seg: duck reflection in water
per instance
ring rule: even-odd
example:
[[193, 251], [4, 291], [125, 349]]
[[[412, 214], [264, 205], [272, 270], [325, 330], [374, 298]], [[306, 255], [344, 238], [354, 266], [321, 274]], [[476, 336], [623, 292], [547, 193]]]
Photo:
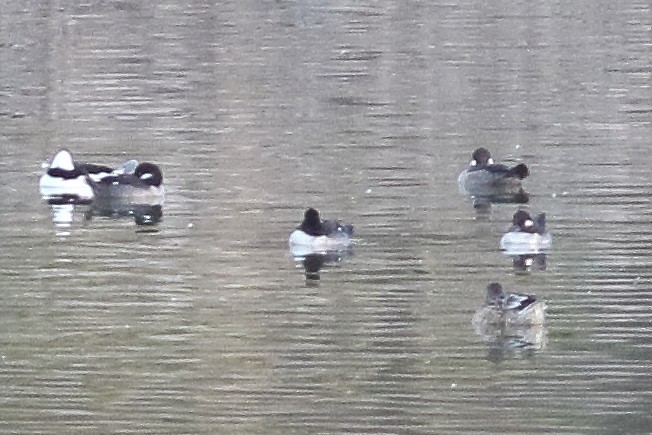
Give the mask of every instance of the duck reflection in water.
[[154, 231], [159, 222], [162, 220], [163, 214], [162, 205], [158, 204], [122, 204], [114, 202], [109, 205], [100, 201], [94, 200], [91, 204], [70, 202], [71, 201], [63, 202], [57, 200], [53, 201], [48, 201], [52, 211], [52, 220], [59, 235], [69, 235], [70, 231], [74, 224], [76, 211], [83, 216], [82, 222], [89, 222], [95, 217], [102, 217], [114, 219], [133, 219], [140, 232], [145, 231]]
[[302, 263], [305, 270], [306, 282], [307, 284], [321, 280], [320, 279], [320, 269], [324, 266], [325, 262], [325, 255], [319, 254], [309, 254], [304, 257]]
[[295, 257], [295, 261], [299, 261], [305, 272], [306, 286], [313, 286], [318, 285], [321, 279], [321, 270], [325, 267], [332, 267], [342, 262], [347, 257], [352, 255], [352, 251], [348, 250], [340, 253], [318, 254], [309, 254], [301, 258]]
[[339, 263], [348, 256], [352, 255], [351, 245], [352, 245], [353, 226], [344, 224], [337, 220], [322, 220], [317, 210], [309, 207], [304, 214], [304, 220], [291, 234], [288, 241], [290, 252], [296, 262], [304, 267], [307, 285], [314, 285], [318, 283], [321, 277], [320, 270], [325, 266]]
[[472, 322], [475, 331], [488, 346], [490, 360], [497, 362], [507, 358], [522, 357], [528, 357], [545, 348], [547, 341], [545, 322], [546, 303], [540, 301], [533, 295], [504, 292], [501, 283], [491, 283], [487, 286], [485, 302], [474, 314]]
[[458, 184], [460, 191], [472, 200], [474, 208], [480, 212], [489, 210], [492, 204], [506, 203], [525, 204], [529, 202], [529, 194], [523, 190], [521, 180], [529, 176], [529, 168], [523, 163], [510, 167], [503, 164], [494, 163], [489, 151], [484, 148], [479, 148], [474, 151], [470, 165], [458, 175]]
[[148, 227], [155, 226], [161, 221], [163, 216], [162, 205], [158, 204], [121, 204], [114, 202], [108, 205], [96, 200], [91, 204], [90, 208], [86, 210], [85, 217], [86, 221], [90, 221], [94, 217], [105, 217], [114, 219], [133, 218], [136, 225], [142, 227]]
[[551, 249], [552, 245], [552, 237], [547, 229], [546, 222], [546, 213], [540, 213], [536, 218], [532, 218], [529, 212], [522, 210], [518, 210], [513, 216], [512, 225], [502, 237], [500, 241], [500, 249], [508, 256], [512, 257], [515, 271], [528, 271], [534, 268], [541, 270], [545, 270], [547, 265], [547, 255]]

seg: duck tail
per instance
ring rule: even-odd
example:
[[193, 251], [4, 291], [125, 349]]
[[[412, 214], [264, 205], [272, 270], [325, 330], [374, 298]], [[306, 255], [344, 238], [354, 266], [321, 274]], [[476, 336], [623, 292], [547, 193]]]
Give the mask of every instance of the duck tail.
[[341, 226], [341, 230], [350, 237], [353, 236], [354, 230], [354, 229], [353, 225], [349, 224], [345, 225], [343, 225]]
[[506, 175], [509, 177], [516, 177], [520, 179], [522, 179], [526, 178], [529, 174], [529, 169], [527, 165], [523, 163], [521, 163], [508, 170]]
[[531, 305], [528, 310], [528, 320], [530, 325], [544, 325], [545, 323], [546, 311], [547, 307], [544, 301], [538, 301]]
[[341, 235], [343, 234], [349, 237], [353, 236], [353, 225], [347, 224], [343, 224], [337, 220], [323, 220], [322, 225], [325, 235]]

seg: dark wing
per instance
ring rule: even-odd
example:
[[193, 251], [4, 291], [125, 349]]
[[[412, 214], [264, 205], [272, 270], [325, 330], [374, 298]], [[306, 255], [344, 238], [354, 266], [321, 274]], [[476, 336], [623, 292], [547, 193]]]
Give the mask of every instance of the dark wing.
[[486, 165], [478, 167], [478, 169], [484, 169], [491, 173], [496, 175], [500, 175], [504, 177], [513, 178], [517, 178], [521, 179], [526, 178], [529, 174], [529, 170], [526, 164], [521, 163], [511, 168], [501, 164]]
[[501, 164], [494, 164], [490, 165], [481, 165], [476, 168], [479, 169], [485, 170], [493, 174], [498, 175], [504, 175], [508, 174], [510, 169], [506, 166]]
[[323, 227], [320, 223], [314, 224], [308, 223], [310, 222], [303, 221], [301, 225], [297, 228], [310, 236], [318, 236], [327, 235]]
[[100, 165], [89, 163], [78, 163], [79, 169], [83, 172], [88, 174], [107, 173], [113, 173], [113, 168], [104, 165]]
[[503, 300], [503, 308], [508, 310], [512, 310], [519, 311], [524, 309], [533, 304], [536, 300], [535, 296], [531, 295], [519, 294], [508, 294]]
[[321, 223], [324, 234], [329, 236], [333, 235], [342, 234], [349, 236], [352, 236], [353, 232], [353, 225], [342, 225], [339, 221], [335, 220], [323, 220]]

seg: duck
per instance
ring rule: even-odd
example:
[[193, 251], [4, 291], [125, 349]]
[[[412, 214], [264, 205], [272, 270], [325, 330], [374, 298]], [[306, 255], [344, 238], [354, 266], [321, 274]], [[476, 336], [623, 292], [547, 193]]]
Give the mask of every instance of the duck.
[[164, 197], [164, 193], [163, 178], [161, 169], [154, 163], [145, 162], [139, 164], [134, 168], [133, 173], [115, 172], [105, 176], [97, 180], [90, 179], [90, 185], [92, 189], [95, 202], [99, 203], [120, 204], [159, 205], [163, 203]]
[[351, 243], [351, 238], [353, 234], [353, 225], [345, 225], [336, 220], [322, 220], [320, 216], [319, 211], [312, 207], [305, 211], [303, 221], [291, 234], [288, 241], [291, 253], [296, 257], [300, 257], [311, 254], [320, 253], [326, 253], [330, 251], [340, 251], [348, 249]]
[[47, 199], [58, 202], [90, 202], [93, 198], [93, 191], [88, 181], [88, 177], [91, 172], [99, 178], [103, 175], [108, 175], [114, 170], [108, 166], [100, 165], [88, 165], [78, 163], [74, 158], [71, 152], [65, 149], [61, 149], [55, 153], [50, 162], [47, 170], [41, 177], [39, 181], [39, 188], [42, 196]]
[[516, 293], [506, 293], [500, 283], [492, 282], [486, 286], [486, 295], [484, 303], [474, 314], [472, 322], [476, 330], [492, 326], [498, 327], [513, 326], [524, 326], [541, 325], [545, 324], [545, 318], [546, 306], [545, 302], [537, 300], [535, 295]]
[[39, 181], [39, 187], [42, 197], [52, 204], [79, 203], [90, 203], [95, 196], [90, 182], [97, 182], [107, 176], [133, 172], [138, 164], [136, 160], [131, 160], [116, 168], [98, 164], [77, 162], [70, 151], [66, 149], [60, 149], [54, 155], [47, 166], [47, 170], [41, 177]]
[[485, 197], [491, 202], [504, 202], [525, 203], [529, 202], [529, 195], [522, 190], [522, 180], [529, 175], [529, 168], [524, 162], [510, 168], [503, 164], [494, 163], [490, 153], [486, 148], [480, 147], [473, 152], [471, 161], [468, 167], [461, 172], [458, 177], [458, 185], [461, 192], [467, 195]]
[[546, 213], [540, 213], [536, 218], [532, 218], [529, 212], [525, 210], [520, 209], [514, 213], [512, 220], [512, 225], [505, 234], [501, 237], [500, 244], [500, 249], [507, 255], [513, 256], [534, 255], [548, 252], [552, 246], [552, 237], [546, 226]]

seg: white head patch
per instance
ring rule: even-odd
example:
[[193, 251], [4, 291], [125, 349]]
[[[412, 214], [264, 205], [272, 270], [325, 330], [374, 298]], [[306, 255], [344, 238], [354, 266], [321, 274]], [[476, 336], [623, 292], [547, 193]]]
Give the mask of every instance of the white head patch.
[[151, 178], [154, 176], [150, 173], [145, 173], [140, 176], [140, 177], [142, 180], [146, 180]]
[[477, 162], [476, 160], [472, 160], [470, 163], [471, 166], [477, 166]]
[[533, 226], [534, 224], [534, 222], [532, 220], [528, 219], [524, 222], [524, 227], [528, 228]]
[[74, 170], [74, 164], [73, 159], [71, 153], [66, 150], [61, 150], [54, 156], [50, 167], [70, 171]]
[[488, 165], [492, 165], [494, 162], [492, 158], [489, 158], [487, 162]]

